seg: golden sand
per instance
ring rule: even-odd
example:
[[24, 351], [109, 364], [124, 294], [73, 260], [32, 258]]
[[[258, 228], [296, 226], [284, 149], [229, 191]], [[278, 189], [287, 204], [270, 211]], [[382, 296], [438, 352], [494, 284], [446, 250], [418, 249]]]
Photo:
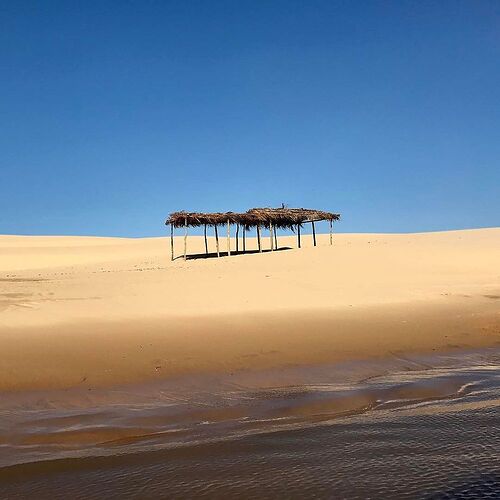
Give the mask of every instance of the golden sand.
[[[279, 237], [279, 246], [292, 248], [272, 253], [237, 255], [229, 257], [170, 261], [169, 238], [127, 239], [123, 238], [0, 236], [0, 390], [71, 387], [83, 383], [96, 386], [176, 376], [180, 374], [267, 368], [447, 349], [492, 346], [500, 343], [500, 228], [418, 234], [337, 234], [331, 247], [327, 235], [319, 235], [316, 249], [303, 235], [303, 249], [295, 249], [295, 237]], [[202, 237], [189, 237], [189, 253], [204, 253]], [[247, 248], [256, 248], [255, 240], [247, 237]], [[176, 247], [180, 251], [183, 238], [177, 238]], [[225, 239], [221, 239], [221, 250], [225, 251]], [[209, 249], [216, 250], [212, 238]]]

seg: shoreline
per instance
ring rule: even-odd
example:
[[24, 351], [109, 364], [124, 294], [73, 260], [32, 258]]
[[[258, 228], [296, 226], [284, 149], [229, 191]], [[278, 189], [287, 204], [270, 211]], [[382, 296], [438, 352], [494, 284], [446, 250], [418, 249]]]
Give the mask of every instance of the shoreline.
[[482, 297], [454, 298], [445, 297], [441, 302], [419, 302], [352, 307], [348, 309], [289, 311], [191, 317], [137, 318], [124, 321], [80, 321], [76, 323], [10, 328], [3, 327], [0, 342], [3, 361], [0, 365], [0, 391], [25, 391], [85, 387], [90, 389], [170, 379], [181, 376], [203, 376], [209, 374], [231, 374], [245, 370], [256, 372], [267, 370], [383, 358], [392, 355], [437, 353], [465, 349], [496, 347], [500, 346], [500, 321], [499, 300]]
[[[237, 444], [240, 440], [263, 435], [270, 439], [283, 433], [308, 432], [313, 428], [365, 421], [378, 424], [387, 418], [396, 419], [404, 412], [433, 415], [437, 407], [446, 414], [451, 404], [462, 410], [496, 408], [500, 355], [500, 347], [480, 349], [455, 350], [446, 354], [395, 356], [379, 359], [238, 373], [234, 375], [184, 376], [175, 379], [98, 389], [89, 393], [85, 388], [39, 391], [4, 394], [0, 406], [3, 418], [0, 440], [5, 453], [0, 453], [0, 479], [12, 480], [11, 472], [42, 468], [49, 464], [76, 467], [94, 459], [116, 461], [125, 456], [149, 458], [182, 450], [187, 456], [215, 443]], [[474, 401], [479, 394], [483, 399], [479, 405]]]

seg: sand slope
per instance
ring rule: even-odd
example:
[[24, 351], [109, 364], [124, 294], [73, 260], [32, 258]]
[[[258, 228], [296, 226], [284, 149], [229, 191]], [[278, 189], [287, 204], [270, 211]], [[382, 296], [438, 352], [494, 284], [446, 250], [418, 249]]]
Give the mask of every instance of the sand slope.
[[[0, 388], [61, 387], [82, 383], [97, 385], [211, 370], [251, 369], [379, 355], [401, 351], [491, 345], [500, 342], [500, 228], [416, 234], [335, 234], [334, 247], [328, 245], [328, 236], [319, 235], [317, 248], [311, 248], [310, 238], [304, 238], [304, 249], [295, 249], [295, 237], [279, 237], [280, 247], [292, 247], [278, 252], [170, 261], [169, 238], [126, 239], [122, 238], [0, 236]], [[190, 253], [205, 251], [202, 237], [189, 238]], [[246, 248], [255, 248], [255, 240], [248, 238]], [[182, 238], [178, 238], [175, 246], [181, 252]], [[221, 238], [221, 250], [225, 250], [225, 238]], [[215, 251], [214, 241], [210, 240], [210, 251]]]

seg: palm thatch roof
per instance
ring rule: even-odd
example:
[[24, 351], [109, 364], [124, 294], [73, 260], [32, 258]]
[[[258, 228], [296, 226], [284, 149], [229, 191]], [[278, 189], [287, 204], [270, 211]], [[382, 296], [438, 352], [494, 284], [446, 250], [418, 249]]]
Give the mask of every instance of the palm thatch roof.
[[300, 226], [307, 222], [314, 222], [326, 220], [331, 221], [335, 221], [340, 219], [340, 214], [311, 209], [281, 207], [283, 208], [269, 208], [253, 208], [244, 213], [228, 212], [205, 213], [180, 211], [171, 213], [165, 223], [177, 227], [182, 227], [187, 226], [191, 227], [224, 225], [228, 223], [233, 224], [238, 224], [248, 229], [252, 227], [271, 224], [275, 227], [283, 229], [292, 229], [298, 225]]

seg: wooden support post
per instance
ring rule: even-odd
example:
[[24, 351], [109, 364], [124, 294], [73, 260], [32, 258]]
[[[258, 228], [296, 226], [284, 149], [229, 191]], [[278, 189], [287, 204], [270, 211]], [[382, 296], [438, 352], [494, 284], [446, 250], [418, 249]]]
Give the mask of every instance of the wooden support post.
[[242, 226], [243, 236], [243, 252], [246, 252], [246, 229], [244, 225]]
[[272, 251], [274, 250], [273, 233], [273, 229], [272, 222], [270, 222], [269, 225], [270, 243], [270, 250]]
[[333, 245], [332, 231], [333, 221], [332, 219], [329, 220], [330, 234], [330, 245]]
[[276, 251], [278, 248], [278, 244], [276, 228], [274, 225], [274, 246]]
[[230, 222], [228, 219], [227, 224], [227, 255], [229, 256], [231, 255], [230, 242]]
[[239, 230], [240, 226], [241, 225], [237, 224], [236, 229], [236, 251], [238, 254], [239, 250]]
[[314, 246], [316, 246], [316, 239], [315, 226], [314, 221], [311, 221], [312, 226], [313, 242]]
[[187, 217], [185, 220], [185, 225], [184, 244], [184, 260], [188, 259], [187, 258], [187, 238], [188, 234]]
[[214, 227], [215, 232], [216, 246], [217, 257], [220, 257], [219, 244], [218, 231], [217, 224], [215, 224]]
[[297, 231], [298, 245], [299, 250], [301, 247], [301, 239], [300, 228], [300, 224], [298, 224], [297, 227]]
[[257, 232], [258, 248], [259, 252], [262, 252], [261, 243], [260, 226], [261, 225], [257, 225]]
[[208, 257], [208, 249], [207, 232], [207, 224], [204, 224], [204, 234], [205, 248], [205, 252]]
[[174, 225], [172, 224], [170, 224], [171, 230], [171, 234], [170, 238], [171, 242], [171, 259], [173, 262], [174, 258]]

